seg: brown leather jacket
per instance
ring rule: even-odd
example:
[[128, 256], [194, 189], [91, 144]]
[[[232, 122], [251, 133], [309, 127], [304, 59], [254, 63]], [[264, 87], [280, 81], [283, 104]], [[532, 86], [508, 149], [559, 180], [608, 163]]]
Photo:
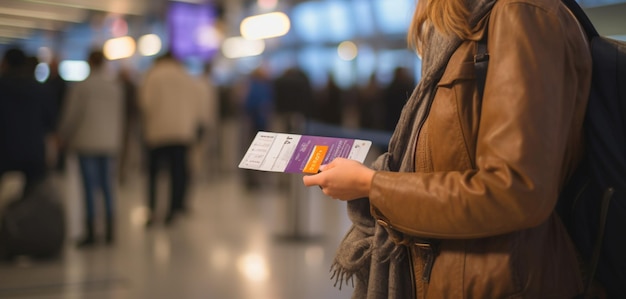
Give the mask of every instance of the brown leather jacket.
[[[386, 227], [403, 233], [410, 249], [418, 298], [571, 298], [582, 289], [581, 277], [574, 249], [559, 219], [553, 211], [561, 185], [579, 159], [582, 141], [581, 130], [590, 83], [591, 61], [588, 46], [575, 19], [559, 0], [499, 0], [489, 16], [488, 44], [490, 60], [483, 101], [477, 96], [473, 60], [476, 42], [465, 41], [451, 58], [440, 82], [426, 122], [419, 135], [415, 163], [416, 173], [377, 172], [374, 176], [370, 196], [373, 215]], [[436, 247], [412, 241], [408, 236], [441, 240]]]

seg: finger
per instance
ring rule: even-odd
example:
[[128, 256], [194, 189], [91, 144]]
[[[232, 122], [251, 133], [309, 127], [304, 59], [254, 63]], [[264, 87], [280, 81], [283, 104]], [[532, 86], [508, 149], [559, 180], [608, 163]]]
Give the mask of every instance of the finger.
[[330, 163], [320, 166], [320, 169], [321, 171], [328, 170], [335, 167], [339, 162], [337, 162], [343, 158], [334, 158]]
[[303, 182], [305, 186], [310, 187], [310, 186], [319, 185], [318, 180], [316, 177], [316, 175], [305, 175], [303, 178]]

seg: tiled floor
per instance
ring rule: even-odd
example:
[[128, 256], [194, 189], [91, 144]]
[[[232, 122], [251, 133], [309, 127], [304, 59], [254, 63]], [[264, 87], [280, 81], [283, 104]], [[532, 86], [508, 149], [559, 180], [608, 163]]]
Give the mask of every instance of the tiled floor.
[[[284, 174], [266, 174], [268, 188], [256, 191], [247, 191], [240, 182], [240, 172], [235, 169], [195, 179], [190, 197], [191, 212], [169, 228], [159, 223], [148, 230], [144, 226], [146, 212], [144, 205], [144, 180], [142, 175], [136, 173], [123, 185], [118, 187], [117, 216], [118, 233], [116, 245], [108, 247], [103, 245], [90, 249], [78, 250], [72, 243], [81, 233], [81, 201], [75, 162], [70, 161], [66, 175], [55, 177], [57, 184], [62, 187], [67, 216], [69, 238], [62, 257], [53, 261], [34, 261], [22, 259], [10, 264], [0, 264], [0, 299], [50, 299], [99, 298], [120, 299], [195, 299], [204, 298], [227, 299], [265, 299], [350, 298], [352, 288], [344, 286], [341, 291], [334, 287], [330, 277], [329, 269], [337, 246], [349, 226], [344, 203], [325, 198], [318, 189], [302, 187], [299, 175], [291, 177], [297, 189], [295, 193], [289, 191], [290, 183], [278, 188], [276, 177]], [[17, 183], [12, 183], [10, 177], [4, 180], [1, 195], [10, 193]], [[165, 182], [161, 187], [168, 188]]]

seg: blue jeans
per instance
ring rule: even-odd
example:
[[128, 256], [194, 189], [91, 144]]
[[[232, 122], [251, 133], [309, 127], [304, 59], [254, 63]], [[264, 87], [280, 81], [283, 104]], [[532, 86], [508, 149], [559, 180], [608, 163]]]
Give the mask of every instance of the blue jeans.
[[105, 201], [106, 216], [108, 220], [113, 217], [114, 201], [114, 196], [112, 188], [112, 166], [114, 159], [109, 156], [97, 156], [79, 155], [79, 164], [82, 177], [85, 205], [85, 214], [87, 221], [93, 221], [95, 215], [94, 196], [98, 188], [101, 192]]

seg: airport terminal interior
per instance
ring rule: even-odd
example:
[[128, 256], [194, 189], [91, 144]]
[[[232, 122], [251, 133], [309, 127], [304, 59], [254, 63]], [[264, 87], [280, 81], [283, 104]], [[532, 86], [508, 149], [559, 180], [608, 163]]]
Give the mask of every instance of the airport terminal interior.
[[[52, 166], [47, 180], [64, 209], [65, 242], [59, 255], [44, 260], [21, 255], [10, 261], [0, 262], [0, 299], [339, 299], [351, 297], [352, 284], [336, 282], [331, 270], [335, 251], [351, 224], [344, 202], [328, 198], [316, 187], [306, 188], [302, 182], [302, 174], [294, 174], [245, 170], [238, 167], [251, 140], [248, 124], [241, 110], [242, 86], [250, 74], [262, 67], [272, 78], [295, 66], [303, 70], [315, 91], [324, 89], [330, 80], [350, 98], [335, 122], [329, 126], [299, 121], [292, 127], [272, 118], [268, 130], [295, 133], [306, 133], [375, 140], [365, 162], [370, 163], [385, 150], [391, 131], [387, 126], [365, 128], [355, 90], [364, 88], [372, 79], [382, 86], [390, 83], [399, 67], [407, 70], [413, 84], [420, 80], [420, 59], [407, 47], [405, 35], [416, 0], [178, 0], [0, 0], [0, 54], [16, 45], [38, 60], [35, 77], [44, 83], [57, 63], [62, 78], [71, 85], [88, 77], [87, 54], [94, 46], [102, 47], [111, 71], [130, 71], [137, 86], [156, 58], [170, 51], [181, 59], [191, 74], [205, 77], [215, 86], [217, 107], [213, 125], [190, 150], [190, 180], [185, 213], [170, 222], [165, 219], [171, 185], [165, 172], [157, 176], [157, 207], [154, 222], [148, 227], [146, 155], [141, 139], [141, 126], [132, 129], [129, 146], [124, 149], [124, 163], [116, 163], [115, 188], [115, 241], [109, 245], [100, 238], [94, 246], [80, 248], [75, 245], [83, 234], [84, 205], [78, 162], [74, 154], [68, 152], [62, 170]], [[602, 35], [626, 41], [626, 2], [622, 0], [580, 0]], [[20, 173], [7, 172], [0, 179], [0, 211], [20, 196], [25, 180]], [[260, 22], [246, 30], [244, 25], [252, 16], [277, 14], [279, 22], [267, 28]], [[96, 229], [99, 237], [104, 229], [102, 203], [97, 201]], [[241, 38], [247, 34], [261, 34], [257, 39]], [[262, 36], [275, 30], [275, 36]], [[51, 149], [50, 158], [58, 153]]]
[[[66, 171], [62, 174], [55, 174], [52, 179], [59, 189], [66, 211], [68, 241], [60, 257], [49, 260], [37, 260], [21, 257], [11, 262], [0, 264], [0, 299], [23, 298], [42, 299], [85, 298], [94, 299], [133, 298], [214, 298], [218, 299], [255, 298], [277, 299], [282, 298], [351, 298], [350, 285], [343, 285], [341, 290], [335, 287], [330, 271], [335, 249], [351, 223], [347, 220], [345, 203], [325, 197], [317, 188], [305, 188], [301, 182], [302, 175], [264, 173], [263, 186], [249, 191], [245, 186], [238, 166], [238, 130], [235, 123], [229, 128], [225, 128], [224, 153], [221, 158], [206, 162], [206, 169], [196, 169], [189, 199], [188, 213], [167, 226], [163, 220], [168, 199], [166, 194], [159, 198], [157, 218], [153, 226], [146, 229], [145, 178], [137, 164], [131, 167], [125, 182], [117, 186], [117, 237], [114, 244], [106, 245], [103, 240], [91, 248], [79, 249], [74, 245], [82, 233], [82, 214], [83, 208], [77, 162], [69, 157]], [[9, 174], [2, 179], [2, 204], [20, 194], [22, 179], [18, 174]], [[168, 182], [166, 177], [162, 177], [160, 187], [167, 194]]]

